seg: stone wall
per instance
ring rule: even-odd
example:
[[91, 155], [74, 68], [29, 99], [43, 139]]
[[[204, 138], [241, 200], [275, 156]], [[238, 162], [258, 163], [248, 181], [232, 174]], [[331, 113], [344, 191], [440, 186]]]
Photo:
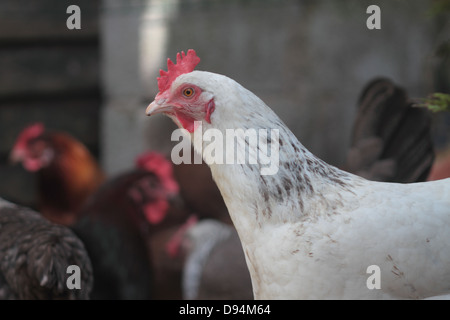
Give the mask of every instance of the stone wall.
[[[338, 165], [343, 161], [348, 145], [358, 96], [364, 85], [375, 77], [388, 77], [406, 89], [411, 97], [422, 97], [438, 88], [449, 91], [450, 64], [435, 54], [438, 47], [450, 34], [450, 23], [441, 21], [442, 17], [428, 15], [432, 1], [329, 1], [258, 1], [154, 0], [131, 2], [119, 0], [104, 0], [103, 29], [104, 78], [106, 102], [102, 119], [103, 163], [109, 172], [120, 171], [131, 163], [137, 153], [147, 148], [154, 148], [166, 151], [171, 150], [170, 135], [175, 126], [164, 116], [145, 118], [144, 109], [157, 92], [156, 79], [158, 70], [165, 67], [166, 58], [175, 59], [176, 52], [193, 48], [203, 61], [196, 68], [224, 74], [234, 79], [256, 94], [275, 110], [297, 136], [311, 151], [330, 163]], [[381, 11], [381, 30], [370, 30], [366, 27], [367, 7], [372, 4], [379, 4]], [[448, 69], [440, 80], [436, 75], [444, 68]]]
[[[28, 1], [24, 0], [1, 0], [0, 5], [0, 188], [0, 196], [27, 205], [34, 205], [34, 175], [26, 172], [21, 166], [11, 166], [8, 162], [8, 155], [18, 134], [24, 127], [33, 122], [41, 121], [49, 128], [69, 132], [85, 143], [94, 154], [98, 154], [99, 146], [99, 118], [101, 103], [100, 62], [98, 17], [99, 13], [99, 2], [94, 0], [79, 0], [75, 1], [57, 0]], [[69, 30], [65, 24], [69, 15], [65, 12], [70, 4], [77, 4], [81, 9], [81, 30]]]

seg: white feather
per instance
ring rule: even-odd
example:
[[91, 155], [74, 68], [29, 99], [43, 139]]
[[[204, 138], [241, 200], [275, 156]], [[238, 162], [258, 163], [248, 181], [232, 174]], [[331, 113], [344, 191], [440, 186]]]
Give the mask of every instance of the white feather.
[[209, 220], [202, 220], [187, 230], [185, 238], [190, 242], [190, 247], [184, 269], [183, 270], [183, 280], [182, 284], [183, 290], [183, 298], [187, 300], [197, 299], [199, 293], [198, 291], [200, 286], [203, 269], [211, 253], [215, 246], [232, 235], [232, 228], [218, 221], [207, 219]]

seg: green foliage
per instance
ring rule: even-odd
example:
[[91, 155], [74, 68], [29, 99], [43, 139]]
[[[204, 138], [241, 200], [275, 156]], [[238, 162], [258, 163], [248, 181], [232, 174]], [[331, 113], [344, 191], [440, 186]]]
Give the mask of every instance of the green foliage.
[[429, 110], [433, 112], [450, 111], [450, 94], [440, 93], [433, 93], [428, 97], [424, 99], [419, 99], [420, 101], [421, 102], [416, 105], [419, 107], [425, 107], [429, 109]]
[[442, 14], [446, 14], [450, 13], [450, 0], [435, 0], [432, 5], [428, 12], [427, 12], [429, 16], [434, 17]]

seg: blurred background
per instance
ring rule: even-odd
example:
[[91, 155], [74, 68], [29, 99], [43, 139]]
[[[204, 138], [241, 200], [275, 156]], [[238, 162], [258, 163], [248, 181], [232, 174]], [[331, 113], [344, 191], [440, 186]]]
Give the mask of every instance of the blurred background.
[[[166, 58], [175, 59], [177, 51], [194, 49], [202, 60], [196, 69], [225, 74], [252, 91], [273, 108], [304, 145], [321, 158], [335, 166], [343, 162], [348, 147], [359, 93], [368, 81], [376, 77], [387, 77], [405, 89], [411, 98], [422, 98], [433, 92], [450, 92], [450, 24], [448, 0], [370, 0], [320, 1], [302, 0], [91, 0], [1, 0], [0, 9], [0, 196], [19, 203], [33, 206], [35, 201], [34, 175], [25, 171], [20, 165], [12, 166], [8, 163], [8, 155], [19, 132], [27, 125], [40, 120], [49, 128], [66, 131], [82, 141], [99, 160], [105, 171], [112, 175], [133, 166], [136, 155], [145, 150], [153, 149], [169, 152], [173, 144], [169, 139], [175, 125], [164, 116], [146, 117], [144, 111], [157, 92], [156, 78], [160, 68], [166, 68]], [[433, 136], [437, 151], [450, 148], [450, 113], [433, 113]], [[377, 4], [381, 10], [381, 30], [369, 30], [366, 26], [367, 6]], [[73, 3], [81, 8], [81, 29], [69, 30], [65, 24], [70, 15], [65, 10]]]

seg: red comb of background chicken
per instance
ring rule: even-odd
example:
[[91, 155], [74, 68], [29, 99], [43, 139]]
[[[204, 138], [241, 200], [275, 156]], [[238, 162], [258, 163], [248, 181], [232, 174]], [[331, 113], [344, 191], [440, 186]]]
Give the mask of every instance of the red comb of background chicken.
[[176, 64], [174, 64], [169, 58], [167, 62], [168, 71], [160, 70], [160, 77], [157, 78], [159, 91], [159, 94], [161, 94], [170, 88], [173, 81], [180, 75], [186, 73], [192, 72], [197, 64], [200, 62], [200, 58], [196, 54], [196, 53], [193, 49], [189, 49], [186, 55], [182, 50], [181, 54], [177, 52]]
[[41, 135], [45, 130], [43, 123], [39, 122], [37, 122], [25, 128], [20, 134], [16, 140], [16, 142], [13, 148], [14, 150], [18, 150], [25, 149], [28, 142], [32, 139], [36, 138]]

